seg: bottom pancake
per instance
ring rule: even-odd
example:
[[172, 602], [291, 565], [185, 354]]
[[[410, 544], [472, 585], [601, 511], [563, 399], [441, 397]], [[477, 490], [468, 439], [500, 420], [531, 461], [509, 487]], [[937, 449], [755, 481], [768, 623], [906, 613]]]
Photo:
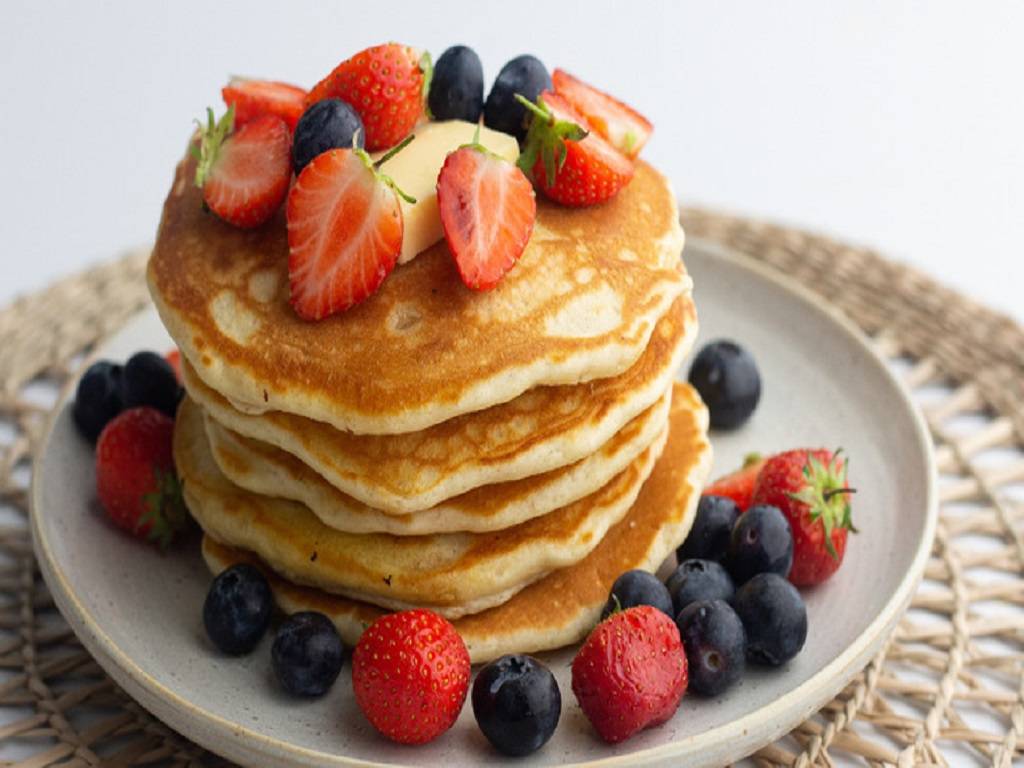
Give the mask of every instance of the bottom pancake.
[[[711, 467], [711, 447], [706, 435], [708, 414], [695, 392], [688, 385], [677, 385], [672, 404], [669, 439], [664, 451], [628, 514], [610, 529], [599, 545], [577, 564], [553, 572], [523, 589], [502, 605], [452, 621], [466, 643], [473, 663], [485, 662], [512, 652], [531, 653], [558, 648], [581, 640], [595, 624], [615, 578], [624, 571], [636, 568], [654, 571], [684, 539], [692, 523], [700, 493]], [[333, 619], [346, 643], [353, 646], [365, 628], [386, 611], [371, 605], [295, 584], [277, 575], [250, 553], [228, 547], [207, 536], [203, 540], [203, 556], [214, 574], [238, 562], [251, 562], [261, 567], [268, 576], [276, 601], [285, 614], [313, 609]]]

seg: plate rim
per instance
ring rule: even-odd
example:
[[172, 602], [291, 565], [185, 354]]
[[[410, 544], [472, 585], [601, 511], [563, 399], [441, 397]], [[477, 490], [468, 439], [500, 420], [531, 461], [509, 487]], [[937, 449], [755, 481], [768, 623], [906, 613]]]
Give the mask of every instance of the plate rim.
[[[923, 456], [926, 474], [924, 531], [906, 573], [878, 615], [849, 647], [802, 683], [766, 706], [730, 722], [678, 741], [583, 762], [563, 763], [568, 766], [616, 766], [665, 761], [717, 744], [719, 749], [731, 741], [735, 744], [730, 759], [738, 759], [749, 754], [752, 742], [768, 743], [791, 729], [794, 716], [777, 717], [790, 711], [809, 716], [837, 694], [885, 642], [905, 612], [924, 573], [931, 552], [938, 521], [937, 474], [933, 443], [922, 413], [914, 403], [904, 383], [895, 376], [864, 334], [839, 308], [826, 303], [807, 288], [732, 248], [701, 238], [687, 238], [686, 249], [695, 248], [752, 273], [836, 327], [870, 359], [892, 386], [913, 425], [912, 440]], [[30, 505], [29, 525], [35, 554], [43, 577], [60, 612], [89, 652], [118, 685], [162, 722], [206, 748], [231, 759], [268, 758], [291, 760], [293, 765], [393, 766], [397, 763], [370, 762], [342, 754], [315, 750], [273, 737], [213, 713], [193, 703], [151, 676], [120, 649], [83, 607], [54, 555], [40, 525], [41, 483], [33, 465], [29, 497]], [[57, 420], [74, 390], [74, 379], [65, 385], [47, 421], [35, 461], [48, 454]], [[85, 362], [97, 358], [108, 340], [152, 307], [148, 305], [98, 345]], [[728, 739], [723, 732], [747, 734], [745, 739]]]

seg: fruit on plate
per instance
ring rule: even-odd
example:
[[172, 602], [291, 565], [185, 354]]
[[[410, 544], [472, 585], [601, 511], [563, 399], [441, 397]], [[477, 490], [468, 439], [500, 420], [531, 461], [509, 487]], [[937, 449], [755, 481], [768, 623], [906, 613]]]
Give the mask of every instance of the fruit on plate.
[[428, 93], [428, 108], [432, 119], [441, 121], [457, 119], [477, 124], [483, 111], [483, 68], [479, 57], [473, 49], [463, 45], [455, 45], [445, 50], [435, 63]]
[[741, 512], [735, 501], [727, 496], [711, 495], [706, 493], [700, 497], [694, 522], [684, 543], [677, 548], [677, 560], [700, 559], [724, 561], [732, 530]]
[[689, 373], [689, 382], [694, 386], [709, 409], [711, 426], [716, 429], [732, 430], [742, 426], [756, 409], [761, 395], [761, 380], [756, 363], [750, 353], [733, 341], [717, 340], [704, 346], [693, 361]]
[[313, 697], [321, 696], [329, 690], [338, 676], [343, 665], [344, 647], [340, 636], [332, 621], [322, 613], [309, 611], [292, 614], [278, 627], [271, 650], [272, 667], [281, 686], [289, 693], [296, 696]]
[[745, 670], [746, 639], [743, 624], [731, 606], [725, 600], [695, 601], [683, 609], [677, 618], [677, 624], [687, 656], [690, 690], [703, 696], [715, 696], [725, 691], [741, 678]]
[[304, 89], [286, 83], [235, 77], [222, 90], [222, 96], [226, 106], [234, 108], [235, 126], [239, 127], [256, 118], [267, 114], [276, 116], [283, 120], [290, 130], [294, 130], [297, 122], [303, 111], [306, 93]]
[[610, 743], [617, 743], [646, 728], [664, 723], [674, 714], [687, 687], [687, 660], [676, 624], [664, 612], [651, 606], [638, 606], [614, 614], [596, 627], [579, 650], [572, 664], [572, 688], [582, 710], [601, 738]]
[[730, 540], [727, 561], [731, 575], [737, 584], [741, 584], [760, 573], [774, 573], [784, 578], [788, 576], [794, 561], [794, 539], [788, 520], [777, 507], [765, 504], [755, 504], [741, 516], [734, 527]]
[[404, 744], [421, 744], [433, 740], [453, 725], [464, 703], [469, 686], [470, 662], [466, 646], [453, 626], [443, 618], [428, 610], [417, 609], [383, 615], [361, 635], [352, 656], [352, 683], [357, 704], [370, 723], [386, 737]]
[[368, 48], [343, 61], [311, 90], [306, 98], [306, 107], [325, 98], [338, 98], [350, 104], [359, 115], [365, 128], [365, 146], [368, 151], [385, 150], [397, 144], [410, 134], [423, 113], [426, 77], [431, 67], [429, 55], [409, 47], [395, 43], [388, 43]]
[[527, 108], [516, 99], [518, 95], [533, 103], [543, 91], [552, 89], [551, 77], [543, 63], [533, 55], [523, 54], [512, 59], [503, 66], [491, 87], [484, 109], [484, 123], [487, 127], [514, 136], [520, 143], [526, 138], [529, 119]]
[[549, 669], [532, 656], [517, 654], [503, 656], [483, 667], [478, 673], [472, 687], [471, 702], [475, 718], [482, 732], [495, 748], [503, 754], [516, 757], [530, 754], [541, 748], [553, 735], [561, 715], [561, 694], [556, 681]]
[[492, 289], [515, 264], [525, 249], [531, 235], [536, 215], [536, 202], [533, 188], [529, 180], [515, 164], [493, 153], [478, 143], [464, 146], [449, 154], [437, 178], [436, 190], [439, 213], [445, 238], [463, 283], [471, 289], [482, 291]]
[[789, 581], [775, 573], [761, 573], [751, 579], [738, 589], [732, 604], [743, 625], [746, 636], [746, 652], [748, 660], [759, 665], [780, 666], [797, 655], [805, 643], [808, 629], [806, 609], [799, 593]]
[[294, 130], [292, 149], [293, 168], [297, 175], [317, 156], [331, 149], [339, 148], [364, 147], [364, 129], [360, 117], [350, 105], [340, 99], [328, 98], [314, 103], [302, 113]]
[[602, 621], [614, 612], [641, 605], [650, 605], [662, 611], [671, 618], [675, 615], [671, 597], [667, 588], [654, 574], [640, 569], [623, 572], [613, 583], [609, 596], [601, 615]]
[[289, 254], [290, 303], [299, 316], [308, 320], [317, 320], [348, 309], [373, 294], [396, 264], [402, 246], [403, 220], [396, 184], [380, 171], [363, 149], [332, 149], [319, 155], [304, 168], [289, 194], [286, 213]]
[[695, 601], [723, 600], [727, 601], [732, 599], [735, 589], [733, 582], [725, 568], [718, 562], [713, 560], [689, 559], [679, 564], [667, 581], [667, 587], [672, 599], [675, 615]]
[[653, 129], [652, 124], [628, 105], [589, 85], [561, 69], [556, 68], [552, 74], [553, 90], [561, 96], [578, 112], [585, 117], [590, 127], [616, 149], [631, 158], [635, 158], [649, 139]]
[[75, 400], [72, 407], [72, 418], [80, 434], [91, 442], [95, 442], [106, 425], [123, 410], [123, 399], [121, 381], [123, 370], [121, 365], [102, 359], [90, 365], [77, 384]]
[[771, 456], [760, 473], [753, 494], [753, 503], [774, 505], [780, 509], [791, 527], [793, 539], [793, 564], [788, 578], [796, 586], [811, 586], [826, 581], [840, 566], [844, 557], [849, 531], [857, 532], [851, 520], [850, 496], [854, 491], [849, 487], [847, 475], [848, 461], [839, 451], [797, 449]]
[[121, 412], [104, 427], [97, 441], [95, 463], [97, 496], [107, 516], [114, 524], [140, 538], [166, 548], [187, 525], [188, 517], [181, 493], [181, 485], [175, 473], [172, 452], [173, 420], [165, 414], [151, 407], [135, 407]]
[[252, 565], [239, 563], [223, 571], [213, 579], [203, 606], [203, 622], [209, 639], [223, 653], [231, 655], [243, 655], [253, 650], [265, 634], [270, 622], [273, 606], [271, 590], [264, 575]]
[[708, 496], [722, 496], [732, 499], [742, 513], [751, 506], [755, 482], [766, 460], [759, 454], [753, 453], [746, 456], [743, 466], [739, 470], [724, 476], [715, 481], [704, 489], [704, 494]]
[[534, 104], [524, 99], [520, 102], [533, 114], [524, 148], [519, 159], [520, 168], [532, 176], [535, 182], [545, 195], [558, 203], [569, 206], [589, 206], [607, 201], [631, 180], [634, 172], [634, 163], [595, 133], [588, 133], [588, 123], [559, 95], [545, 90]]
[[140, 351], [131, 356], [125, 364], [121, 377], [122, 396], [125, 408], [148, 406], [155, 408], [173, 418], [184, 392], [172, 365], [165, 357], [150, 351]]
[[200, 143], [191, 148], [197, 160], [195, 183], [202, 191], [205, 205], [222, 220], [242, 228], [252, 228], [264, 224], [278, 209], [286, 196], [291, 178], [291, 134], [285, 122], [273, 115], [261, 115], [234, 131], [234, 109], [230, 108], [220, 121], [214, 122], [213, 110], [208, 110], [207, 124], [200, 126]]
[[165, 353], [164, 358], [171, 367], [180, 386], [182, 382], [182, 374], [181, 351], [176, 347]]

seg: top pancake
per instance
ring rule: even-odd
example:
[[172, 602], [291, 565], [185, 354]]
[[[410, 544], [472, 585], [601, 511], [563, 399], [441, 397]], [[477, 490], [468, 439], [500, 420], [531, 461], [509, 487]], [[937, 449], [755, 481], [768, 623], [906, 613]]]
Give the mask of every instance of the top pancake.
[[633, 181], [607, 204], [583, 209], [562, 208], [539, 199], [534, 235], [517, 265], [491, 292], [471, 292], [461, 283], [444, 241], [435, 245], [411, 262], [397, 267], [373, 296], [351, 310], [315, 323], [302, 321], [288, 305], [287, 240], [283, 213], [256, 230], [239, 230], [204, 212], [200, 192], [192, 183], [194, 160], [179, 163], [148, 269], [149, 288], [165, 326], [204, 382], [243, 411], [287, 411], [357, 433], [388, 434], [410, 432], [509, 400], [538, 385], [572, 384], [617, 375], [628, 369], [641, 355], [660, 316], [692, 285], [679, 259], [683, 241], [675, 200], [667, 181], [649, 165], [639, 161]]

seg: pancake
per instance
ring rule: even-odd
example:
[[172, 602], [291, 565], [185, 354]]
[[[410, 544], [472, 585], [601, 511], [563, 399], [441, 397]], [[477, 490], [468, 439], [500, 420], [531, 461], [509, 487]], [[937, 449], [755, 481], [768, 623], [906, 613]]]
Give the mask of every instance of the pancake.
[[[500, 606], [453, 621], [467, 646], [473, 663], [484, 663], [507, 653], [534, 653], [569, 645], [582, 639], [595, 624], [615, 578], [624, 571], [639, 567], [652, 572], [680, 545], [691, 527], [700, 492], [711, 466], [711, 448], [706, 436], [708, 414], [691, 388], [679, 384], [674, 400], [668, 444], [631, 510], [588, 556], [575, 565], [554, 572], [527, 587]], [[383, 613], [379, 608], [293, 583], [279, 576], [249, 552], [228, 547], [207, 536], [203, 540], [203, 556], [214, 574], [238, 562], [252, 562], [265, 570], [278, 606], [287, 614], [314, 609], [333, 619], [346, 644], [353, 647], [364, 629]]]
[[189, 394], [220, 424], [241, 435], [278, 447], [307, 464], [338, 490], [373, 508], [392, 514], [406, 514], [428, 509], [475, 488], [536, 475], [572, 464], [595, 452], [632, 419], [656, 402], [665, 393], [698, 331], [695, 310], [690, 298], [682, 298], [660, 321], [642, 357], [622, 375], [585, 384], [536, 388], [507, 403], [453, 419], [419, 432], [399, 435], [356, 435], [313, 420], [278, 411], [255, 415], [242, 413], [202, 382], [190, 365], [183, 363], [184, 381]]
[[667, 180], [641, 160], [631, 183], [607, 203], [589, 208], [566, 208], [538, 199], [534, 235], [517, 264], [493, 290], [475, 293], [462, 284], [443, 240], [394, 270], [374, 295], [348, 311], [313, 324], [300, 319], [288, 305], [288, 252], [284, 212], [256, 230], [239, 230], [204, 212], [201, 195], [192, 182], [195, 160], [188, 158], [179, 163], [146, 273], [150, 292], [166, 328], [203, 381], [244, 411], [286, 411], [357, 433], [391, 434], [411, 432], [510, 400], [536, 386], [573, 384], [622, 374], [641, 356], [659, 318], [693, 285], [679, 260], [684, 240], [675, 199]]
[[480, 487], [425, 510], [399, 516], [382, 512], [359, 502], [335, 488], [308, 466], [288, 453], [264, 443], [246, 438], [223, 427], [210, 417], [204, 421], [212, 452], [219, 468], [232, 483], [255, 493], [289, 499], [305, 504], [328, 527], [352, 533], [387, 533], [397, 535], [417, 535], [460, 531], [483, 532], [507, 528], [571, 503], [597, 490], [622, 471], [663, 433], [666, 427], [671, 395], [670, 388], [657, 403], [632, 420], [594, 453], [572, 465], [518, 480]]
[[627, 468], [599, 490], [567, 506], [508, 529], [485, 534], [453, 533], [424, 536], [394, 536], [386, 534], [347, 534], [327, 527], [306, 507], [293, 502], [255, 494], [235, 486], [220, 472], [210, 451], [201, 410], [187, 397], [179, 408], [175, 424], [174, 457], [188, 507], [203, 530], [225, 544], [251, 550], [279, 572], [294, 581], [389, 608], [417, 605], [431, 608], [448, 617], [461, 616], [498, 605], [538, 578], [579, 561], [599, 543], [608, 529], [627, 513], [665, 444], [664, 437], [641, 453]]

